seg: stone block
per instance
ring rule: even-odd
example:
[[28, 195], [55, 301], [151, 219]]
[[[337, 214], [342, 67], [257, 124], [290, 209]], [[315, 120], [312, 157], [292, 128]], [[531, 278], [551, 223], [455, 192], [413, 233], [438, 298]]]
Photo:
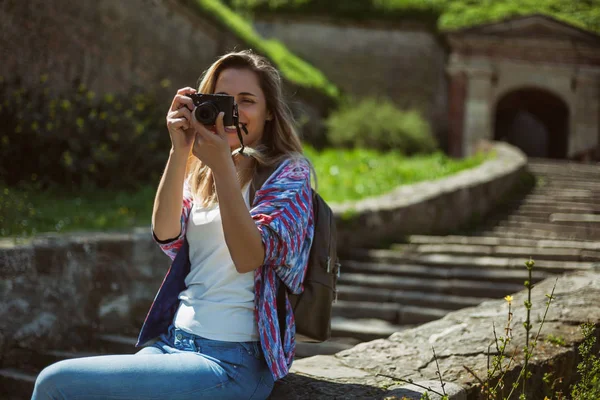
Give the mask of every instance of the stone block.
[[68, 243], [63, 242], [59, 243], [36, 244], [34, 250], [35, 264], [37, 272], [41, 275], [52, 276], [62, 276], [65, 265], [67, 261], [67, 250]]
[[24, 275], [35, 275], [34, 249], [30, 246], [24, 245], [11, 245], [13, 246], [0, 248], [0, 279], [9, 279]]

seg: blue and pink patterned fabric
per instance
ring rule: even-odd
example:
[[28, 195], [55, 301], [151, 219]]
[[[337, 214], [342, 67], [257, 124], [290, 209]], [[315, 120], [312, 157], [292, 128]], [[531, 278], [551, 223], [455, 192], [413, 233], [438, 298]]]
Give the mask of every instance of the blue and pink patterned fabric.
[[[288, 159], [281, 164], [256, 193], [250, 213], [260, 231], [265, 249], [265, 258], [263, 266], [254, 270], [255, 296], [255, 310], [261, 344], [266, 360], [275, 380], [279, 379], [287, 375], [295, 354], [295, 322], [291, 306], [286, 294], [285, 331], [283, 342], [281, 339], [276, 300], [279, 285], [282, 281], [291, 293], [297, 294], [302, 292], [309, 254], [314, 232], [314, 219], [312, 205], [312, 190], [310, 184], [310, 167], [306, 160]], [[185, 237], [187, 222], [193, 203], [192, 195], [186, 182], [184, 186], [184, 194], [181, 218], [181, 233], [176, 239], [167, 243], [159, 243], [160, 247], [173, 261], [147, 315], [139, 335], [136, 347], [140, 347], [149, 340], [165, 333], [172, 321], [179, 304], [178, 295], [185, 287], [184, 280], [190, 270], [188, 244]]]

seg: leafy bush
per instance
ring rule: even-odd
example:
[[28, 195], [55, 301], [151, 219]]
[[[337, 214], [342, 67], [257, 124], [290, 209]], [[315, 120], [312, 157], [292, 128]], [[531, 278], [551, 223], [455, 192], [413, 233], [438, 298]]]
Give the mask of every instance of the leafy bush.
[[596, 344], [597, 337], [595, 333], [596, 328], [594, 324], [589, 322], [583, 324], [581, 327], [584, 339], [577, 349], [582, 360], [577, 367], [577, 371], [580, 379], [572, 388], [571, 395], [573, 399], [582, 400], [594, 400], [600, 398], [600, 353]]
[[389, 100], [368, 98], [355, 104], [348, 103], [335, 112], [331, 114], [326, 123], [328, 130], [328, 139], [333, 145], [345, 147], [362, 147], [380, 150], [397, 150], [405, 154], [424, 153], [430, 153], [436, 150], [437, 145], [428, 123], [423, 119], [417, 111], [413, 110], [404, 111], [400, 110]]
[[34, 184], [39, 190], [51, 187], [77, 187], [92, 186], [103, 188], [122, 188], [135, 189], [141, 183], [156, 178], [164, 166], [166, 150], [170, 143], [164, 124], [164, 110], [157, 104], [152, 90], [132, 89], [128, 95], [116, 95], [108, 94], [101, 98], [81, 84], [75, 83], [72, 90], [63, 95], [54, 95], [46, 85], [46, 77], [42, 75], [40, 85], [35, 90], [23, 88], [18, 79], [12, 82], [0, 81], [0, 121], [3, 131], [0, 135], [0, 180], [9, 186]]

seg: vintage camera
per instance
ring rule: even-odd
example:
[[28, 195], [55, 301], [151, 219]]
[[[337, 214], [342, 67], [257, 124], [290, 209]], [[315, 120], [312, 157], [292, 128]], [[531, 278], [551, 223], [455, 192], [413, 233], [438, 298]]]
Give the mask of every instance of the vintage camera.
[[232, 126], [237, 125], [238, 117], [237, 105], [235, 103], [233, 96], [217, 94], [208, 94], [197, 93], [186, 95], [192, 99], [195, 107], [193, 111], [197, 121], [204, 125], [214, 125], [217, 117], [220, 112], [224, 112], [224, 126]]

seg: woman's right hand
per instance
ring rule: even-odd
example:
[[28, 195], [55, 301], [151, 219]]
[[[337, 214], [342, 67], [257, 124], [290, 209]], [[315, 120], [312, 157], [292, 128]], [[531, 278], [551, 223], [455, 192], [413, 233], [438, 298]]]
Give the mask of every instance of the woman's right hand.
[[193, 118], [191, 113], [194, 108], [193, 102], [191, 98], [187, 97], [188, 94], [196, 93], [196, 90], [190, 87], [186, 87], [178, 90], [174, 98], [166, 118], [167, 127], [170, 135], [173, 150], [178, 151], [180, 150], [189, 152], [194, 142], [195, 134], [191, 122]]

